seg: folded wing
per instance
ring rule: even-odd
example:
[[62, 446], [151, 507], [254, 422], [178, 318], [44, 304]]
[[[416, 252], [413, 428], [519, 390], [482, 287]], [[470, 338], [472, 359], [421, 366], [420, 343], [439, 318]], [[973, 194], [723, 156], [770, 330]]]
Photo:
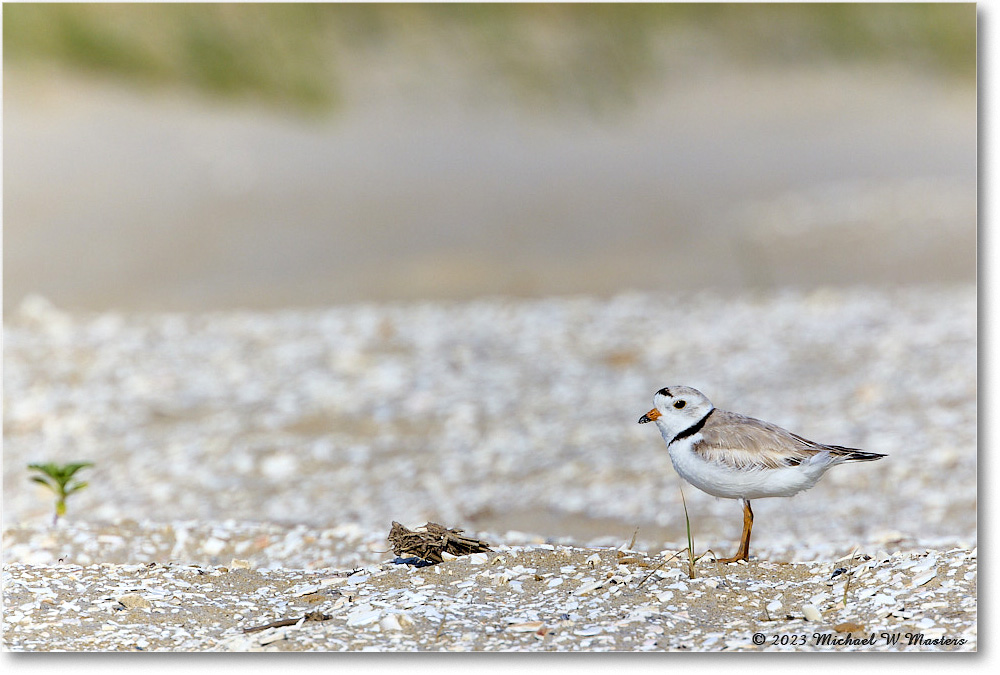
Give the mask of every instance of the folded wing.
[[852, 448], [815, 443], [775, 425], [753, 418], [726, 411], [716, 410], [701, 430], [702, 440], [694, 448], [705, 460], [740, 469], [776, 469], [799, 465], [812, 459], [826, 452], [832, 464], [847, 461], [871, 461], [885, 456]]

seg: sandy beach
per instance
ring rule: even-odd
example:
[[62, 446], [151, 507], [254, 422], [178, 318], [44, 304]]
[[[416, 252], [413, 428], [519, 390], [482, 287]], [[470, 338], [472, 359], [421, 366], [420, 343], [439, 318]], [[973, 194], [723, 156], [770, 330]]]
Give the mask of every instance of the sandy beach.
[[[842, 649], [817, 642], [755, 645], [752, 635], [837, 634], [836, 625], [856, 623], [867, 632], [915, 633], [965, 641], [904, 648], [974, 650], [976, 626], [976, 290], [969, 285], [889, 289], [863, 288], [697, 297], [650, 295], [354, 305], [313, 311], [73, 315], [35, 297], [5, 321], [4, 562], [7, 649], [150, 649], [603, 650]], [[657, 388], [677, 381], [697, 386], [721, 406], [772, 421], [814, 439], [888, 454], [879, 463], [834, 468], [814, 489], [793, 498], [755, 501], [754, 557], [750, 563], [719, 567], [703, 559], [688, 580], [685, 553], [662, 562], [687, 545], [679, 482], [656, 431], [636, 424]], [[394, 562], [385, 537], [393, 519], [413, 528], [429, 520], [460, 528], [495, 545], [484, 560], [457, 559], [417, 570]], [[739, 532], [739, 505], [684, 488], [697, 551], [730, 554]], [[28, 481], [28, 462], [92, 460], [87, 489], [71, 497], [67, 516], [52, 529], [50, 494]], [[314, 611], [332, 618], [247, 634], [242, 629]], [[855, 649], [905, 649], [879, 642]]]

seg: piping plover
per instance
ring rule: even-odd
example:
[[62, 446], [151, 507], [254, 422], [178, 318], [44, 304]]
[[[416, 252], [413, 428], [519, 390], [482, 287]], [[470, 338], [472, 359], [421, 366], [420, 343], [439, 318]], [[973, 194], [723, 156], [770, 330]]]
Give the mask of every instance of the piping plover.
[[716, 409], [701, 392], [686, 386], [668, 386], [654, 394], [654, 408], [640, 418], [639, 424], [655, 421], [667, 446], [673, 466], [684, 479], [704, 492], [717, 497], [743, 500], [744, 524], [739, 549], [733, 557], [718, 560], [725, 563], [748, 559], [753, 516], [749, 500], [767, 497], [787, 497], [812, 487], [829, 468], [843, 462], [878, 460], [886, 455], [845, 447], [815, 443], [772, 424], [735, 413]]

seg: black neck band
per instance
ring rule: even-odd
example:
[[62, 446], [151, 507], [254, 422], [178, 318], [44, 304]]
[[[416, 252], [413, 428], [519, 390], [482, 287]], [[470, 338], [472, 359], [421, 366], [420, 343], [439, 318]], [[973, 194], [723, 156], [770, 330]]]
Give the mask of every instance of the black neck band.
[[707, 414], [696, 423], [690, 427], [680, 432], [674, 437], [670, 443], [672, 443], [695, 434], [699, 432], [705, 425], [709, 417], [715, 410], [713, 407]]

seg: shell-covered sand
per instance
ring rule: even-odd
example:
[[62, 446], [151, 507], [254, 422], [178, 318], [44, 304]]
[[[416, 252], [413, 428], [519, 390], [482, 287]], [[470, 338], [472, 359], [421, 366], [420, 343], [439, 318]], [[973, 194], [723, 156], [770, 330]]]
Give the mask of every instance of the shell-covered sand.
[[[366, 305], [263, 313], [149, 314], [65, 314], [39, 298], [29, 299], [4, 324], [4, 644], [11, 650], [416, 650], [971, 650], [976, 648], [977, 294], [972, 285], [889, 289], [853, 288], [733, 296], [626, 294], [610, 297]], [[686, 532], [679, 480], [655, 430], [635, 423], [659, 387], [672, 384], [694, 385], [721, 407], [765, 419], [814, 440], [888, 454], [878, 462], [836, 467], [813, 489], [793, 498], [756, 501], [752, 562], [719, 567], [703, 557], [690, 580], [685, 559]], [[495, 552], [420, 568], [394, 564], [385, 538], [393, 519], [413, 528], [431, 520], [489, 540]], [[697, 552], [732, 554], [740, 531], [740, 506], [684, 488]], [[93, 460], [82, 475], [91, 485], [69, 499], [69, 515], [51, 528], [51, 497], [28, 479], [28, 462]], [[242, 629], [312, 614], [329, 618], [246, 633]]]

